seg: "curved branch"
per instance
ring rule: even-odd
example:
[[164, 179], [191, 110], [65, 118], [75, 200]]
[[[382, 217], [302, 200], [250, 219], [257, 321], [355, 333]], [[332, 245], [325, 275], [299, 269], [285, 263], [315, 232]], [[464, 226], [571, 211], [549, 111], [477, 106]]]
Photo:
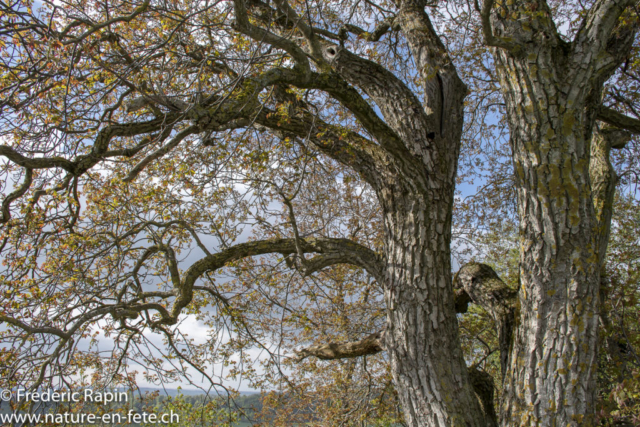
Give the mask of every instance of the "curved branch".
[[489, 265], [477, 263], [469, 263], [462, 267], [454, 277], [454, 288], [463, 289], [472, 301], [486, 310], [494, 319], [498, 333], [502, 373], [504, 377], [511, 349], [511, 344], [515, 322], [515, 311], [517, 303], [517, 291], [510, 288], [504, 283]]
[[380, 151], [380, 147], [384, 148], [387, 152], [397, 157], [401, 157], [407, 154], [406, 148], [399, 135], [383, 120], [378, 115], [373, 108], [362, 96], [355, 88], [334, 73], [313, 73], [308, 81], [299, 81], [291, 82], [292, 85], [302, 89], [318, 89], [326, 92], [330, 95], [351, 112], [368, 133], [372, 135], [380, 145], [369, 143], [370, 149]]
[[26, 168], [24, 181], [21, 186], [7, 196], [2, 203], [2, 217], [0, 220], [0, 224], [6, 223], [10, 220], [11, 216], [10, 206], [13, 201], [19, 198], [25, 194], [31, 185], [33, 176], [32, 169]]
[[[176, 299], [169, 315], [161, 318], [156, 324], [175, 324], [182, 310], [192, 301], [194, 284], [204, 273], [214, 271], [223, 267], [229, 262], [252, 256], [277, 253], [284, 255], [289, 255], [298, 251], [295, 239], [272, 239], [238, 244], [215, 254], [209, 255], [196, 262], [186, 270], [176, 292]], [[382, 263], [378, 255], [371, 250], [355, 242], [345, 239], [317, 238], [303, 239], [298, 243], [300, 250], [306, 253], [335, 253], [342, 254], [344, 262], [359, 266], [367, 270], [375, 277], [381, 277]]]
[[46, 334], [55, 335], [63, 339], [67, 340], [71, 338], [71, 334], [52, 327], [33, 327], [21, 321], [4, 315], [0, 315], [0, 323], [6, 323], [17, 327], [23, 330], [29, 334]]
[[150, 154], [133, 167], [127, 176], [123, 180], [123, 182], [129, 182], [135, 179], [140, 172], [150, 163], [164, 156], [172, 150], [183, 140], [188, 136], [198, 132], [198, 126], [190, 126], [180, 132], [170, 141]]
[[[280, 83], [310, 88], [309, 79], [290, 69], [275, 68], [253, 78], [244, 78], [234, 91], [235, 96], [230, 96], [222, 103], [211, 108], [211, 99], [201, 105], [197, 105], [184, 112], [173, 112], [149, 121], [109, 125], [98, 133], [90, 153], [71, 160], [60, 157], [38, 158], [27, 157], [10, 146], [0, 145], [0, 154], [16, 164], [29, 169], [61, 168], [73, 176], [79, 176], [106, 158], [119, 156], [132, 157], [149, 145], [151, 138], [146, 138], [138, 145], [127, 149], [109, 150], [110, 141], [116, 137], [129, 137], [161, 131], [157, 138], [163, 140], [174, 124], [183, 119], [193, 120], [195, 124], [176, 136], [171, 142], [160, 148], [138, 163], [124, 180], [131, 181], [140, 171], [152, 161], [164, 155], [178, 144], [181, 138], [200, 131], [219, 130], [249, 126], [254, 121], [273, 130], [293, 133], [303, 139], [310, 139], [327, 154], [363, 173], [369, 183], [379, 183], [380, 173], [374, 165], [389, 164], [393, 162], [379, 146], [354, 132], [349, 132], [345, 135], [342, 128], [328, 125], [306, 111], [302, 119], [294, 119], [285, 123], [270, 111], [257, 103], [257, 96], [263, 88]], [[353, 88], [345, 84], [339, 87], [329, 83], [330, 76], [318, 75], [317, 85], [319, 89], [340, 92], [342, 98], [364, 118], [365, 127], [375, 132], [375, 136], [383, 140], [393, 140], [392, 133]]]
[[380, 188], [381, 173], [380, 166], [393, 162], [386, 153], [370, 141], [355, 132], [328, 124], [307, 111], [301, 112], [295, 117], [290, 117], [285, 121], [281, 120], [275, 112], [263, 106], [254, 120], [258, 124], [267, 127], [273, 131], [279, 132], [282, 138], [292, 134], [304, 140], [309, 140], [325, 154], [339, 162], [351, 167], [362, 174], [365, 180], [375, 188]]
[[30, 158], [21, 154], [13, 148], [5, 145], [0, 145], [0, 154], [19, 166], [31, 169], [60, 168], [65, 170], [73, 174], [75, 170], [75, 163], [61, 157], [41, 158]]
[[395, 141], [384, 141], [387, 145], [395, 144], [387, 148], [394, 153], [400, 153], [407, 158], [413, 157], [408, 148], [420, 152], [420, 147], [429, 141], [428, 135], [438, 130], [436, 126], [436, 120], [427, 116], [421, 103], [413, 92], [403, 82], [387, 69], [376, 63], [360, 57], [339, 46], [333, 45], [325, 48], [325, 57], [339, 75], [352, 84], [360, 88], [376, 103], [387, 123], [400, 138], [404, 141], [413, 143], [411, 147]]
[[93, 145], [91, 153], [79, 156], [73, 161], [61, 157], [39, 158], [32, 158], [24, 156], [13, 148], [5, 145], [0, 145], [0, 154], [16, 164], [31, 169], [37, 169], [60, 168], [75, 176], [80, 175], [107, 157], [122, 155], [126, 157], [131, 157], [144, 148], [145, 144], [141, 144], [131, 149], [107, 153], [109, 143], [114, 137], [135, 136], [160, 130], [169, 123], [173, 123], [179, 117], [176, 113], [145, 122], [109, 125], [99, 132]]

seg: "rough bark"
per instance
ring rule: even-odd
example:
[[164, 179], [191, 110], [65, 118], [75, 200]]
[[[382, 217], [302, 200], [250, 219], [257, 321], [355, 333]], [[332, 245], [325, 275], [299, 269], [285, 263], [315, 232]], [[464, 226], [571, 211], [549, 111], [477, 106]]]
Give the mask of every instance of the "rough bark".
[[392, 370], [407, 424], [411, 426], [442, 425], [478, 426], [485, 425], [484, 416], [473, 391], [460, 347], [454, 304], [450, 258], [451, 218], [453, 195], [462, 128], [463, 104], [466, 88], [457, 75], [420, 2], [405, 1], [401, 7], [397, 20], [407, 39], [427, 89], [425, 99], [421, 101], [394, 75], [377, 64], [360, 58], [337, 46], [325, 47], [324, 58], [342, 78], [363, 90], [377, 104], [386, 122], [397, 138], [382, 140], [381, 144], [397, 160], [390, 174], [396, 178], [380, 186], [374, 186], [384, 211], [386, 269], [383, 283], [387, 308], [387, 326], [385, 334], [385, 347], [389, 353]]
[[[631, 135], [629, 131], [611, 127], [605, 127], [595, 131], [591, 147], [590, 172], [593, 194], [594, 209], [599, 222], [598, 226], [599, 242], [599, 254], [601, 278], [600, 301], [605, 302], [608, 292], [608, 282], [605, 277], [604, 264], [610, 233], [614, 197], [618, 178], [610, 161], [610, 149], [623, 148], [630, 139]], [[603, 306], [600, 311], [600, 323], [605, 336], [604, 345], [609, 356], [614, 364], [620, 368], [619, 381], [624, 380], [628, 358], [624, 356], [620, 350], [618, 336], [610, 320], [607, 310]], [[622, 124], [634, 124], [628, 120], [634, 120], [617, 113], [615, 121]], [[613, 116], [609, 112], [608, 117]]]
[[[388, 310], [386, 344], [390, 357], [395, 380], [408, 424], [413, 426], [434, 425], [481, 425], [480, 410], [468, 384], [469, 379], [459, 343], [452, 290], [449, 246], [450, 240], [450, 210], [445, 207], [426, 203], [437, 198], [403, 198], [399, 192], [390, 192], [386, 195], [385, 224], [387, 235], [387, 276], [385, 284], [385, 293]], [[390, 211], [389, 206], [402, 207], [406, 212]]]
[[610, 233], [611, 222], [616, 185], [618, 178], [610, 160], [610, 152], [613, 147], [623, 148], [629, 140], [631, 136], [629, 132], [615, 128], [605, 127], [594, 132], [591, 144], [589, 171], [591, 183], [593, 204], [598, 225], [598, 239], [599, 245], [598, 249], [600, 269], [604, 264]]
[[600, 243], [599, 222], [594, 208], [593, 191], [589, 172], [590, 144], [603, 82], [619, 64], [633, 37], [633, 30], [622, 28], [613, 33], [621, 13], [630, 1], [597, 1], [586, 17], [573, 43], [569, 46], [559, 38], [546, 3], [526, 1], [494, 9], [491, 21], [494, 33], [513, 41], [515, 45], [495, 48], [494, 55], [506, 103], [515, 172], [520, 221], [520, 271], [519, 314], [505, 384], [501, 415], [503, 425], [592, 425], [595, 420], [595, 380], [600, 274]]
[[472, 385], [477, 398], [481, 405], [484, 416], [484, 422], [486, 427], [491, 427], [498, 426], [498, 420], [494, 404], [494, 395], [495, 389], [493, 377], [486, 372], [478, 369], [474, 365], [468, 370]]
[[454, 287], [462, 289], [472, 302], [484, 308], [494, 320], [498, 334], [502, 375], [505, 375], [512, 346], [513, 332], [515, 321], [515, 313], [517, 302], [517, 292], [506, 285], [499, 277], [492, 268], [485, 264], [469, 263], [462, 267], [454, 278]]
[[301, 349], [296, 352], [296, 361], [301, 361], [309, 357], [313, 356], [323, 360], [332, 360], [359, 357], [367, 355], [377, 354], [384, 351], [384, 332], [376, 332], [361, 340], [352, 342], [338, 343], [330, 343], [312, 346]]

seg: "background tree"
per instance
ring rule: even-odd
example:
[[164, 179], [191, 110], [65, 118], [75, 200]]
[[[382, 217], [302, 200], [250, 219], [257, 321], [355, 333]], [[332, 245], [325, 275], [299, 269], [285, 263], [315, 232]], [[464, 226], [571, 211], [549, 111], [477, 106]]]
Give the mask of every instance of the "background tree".
[[[615, 178], [609, 149], [624, 147], [639, 121], [620, 112], [633, 111], [633, 97], [623, 97], [634, 74], [615, 71], [633, 56], [636, 22], [633, 2], [605, 0], [583, 6], [540, 2], [427, 4], [418, 0], [396, 2], [291, 3], [235, 0], [231, 2], [57, 3], [2, 3], [2, 147], [5, 198], [2, 205], [2, 302], [4, 387], [104, 385], [135, 382], [134, 364], [140, 364], [148, 381], [162, 381], [197, 374], [216, 386], [211, 367], [224, 363], [236, 377], [256, 374], [249, 348], [256, 345], [266, 352], [264, 382], [283, 376], [295, 388], [281, 367], [288, 348], [308, 341], [313, 332], [327, 341], [299, 349], [293, 360], [352, 358], [385, 351], [407, 425], [496, 425], [491, 377], [474, 365], [467, 368], [460, 343], [456, 312], [464, 312], [470, 301], [482, 306], [495, 323], [503, 388], [500, 411], [503, 425], [594, 424], [595, 376], [601, 273], [609, 232]], [[489, 266], [473, 263], [462, 268], [453, 284], [451, 257], [453, 209], [458, 160], [463, 140], [468, 154], [484, 140], [502, 136], [507, 122], [515, 172], [496, 163], [488, 185], [500, 185], [517, 195], [520, 243], [518, 291], [508, 287]], [[192, 342], [180, 325], [189, 314], [205, 322], [213, 332], [205, 344]], [[396, 398], [384, 386], [364, 393], [360, 413], [371, 412], [371, 402]], [[609, 80], [629, 105], [616, 112], [603, 85]], [[345, 362], [346, 378], [371, 374], [363, 363]], [[98, 350], [97, 331], [114, 340], [106, 355]], [[473, 176], [471, 157], [464, 157], [462, 178]], [[354, 402], [347, 399], [335, 412], [348, 417]], [[167, 354], [160, 352], [150, 332], [162, 334]], [[464, 100], [471, 88], [469, 121], [463, 123]], [[383, 378], [387, 374], [381, 361], [374, 369]], [[462, 31], [446, 25], [463, 22]]]

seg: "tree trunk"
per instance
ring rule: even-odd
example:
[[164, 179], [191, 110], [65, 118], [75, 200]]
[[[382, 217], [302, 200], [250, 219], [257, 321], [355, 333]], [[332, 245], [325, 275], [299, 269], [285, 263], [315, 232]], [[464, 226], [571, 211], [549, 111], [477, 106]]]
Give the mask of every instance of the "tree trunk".
[[600, 91], [588, 70], [569, 67], [572, 62], [558, 63], [558, 50], [541, 44], [517, 56], [500, 51], [496, 56], [503, 91], [505, 95], [516, 181], [520, 221], [520, 311], [505, 386], [501, 417], [504, 425], [593, 425], [595, 409], [595, 375], [597, 350], [600, 271], [599, 224], [594, 207], [589, 173], [590, 142], [594, 120], [592, 101]]
[[485, 421], [477, 399], [471, 387], [458, 336], [458, 328], [454, 305], [450, 257], [450, 209], [444, 204], [427, 203], [424, 197], [408, 196], [394, 192], [383, 192], [385, 212], [387, 268], [385, 291], [387, 307], [387, 329], [385, 335], [386, 348], [390, 357], [395, 382], [404, 411], [408, 426], [486, 426]]
[[561, 40], [553, 23], [551, 11], [545, 2], [523, 0], [492, 9], [493, 1], [487, 1], [482, 12], [485, 38], [494, 48], [494, 56], [505, 101], [515, 173], [520, 223], [520, 274], [519, 309], [501, 406], [502, 425], [541, 425], [546, 426], [593, 425], [595, 421], [595, 378], [598, 332], [601, 241], [603, 236], [595, 209], [589, 171], [591, 151], [591, 140], [603, 84], [621, 62], [632, 43], [636, 30], [619, 26], [619, 18], [629, 1], [599, 0], [590, 8], [571, 45]]
[[387, 308], [387, 327], [384, 341], [407, 425], [414, 427], [435, 426], [489, 426], [471, 383], [461, 350], [454, 304], [450, 254], [452, 209], [463, 120], [463, 102], [467, 89], [454, 68], [424, 9], [422, 0], [404, 0], [396, 19], [403, 30], [423, 80], [425, 95], [421, 100], [399, 79], [378, 64], [360, 58], [337, 46], [327, 46], [323, 55], [340, 76], [366, 93], [377, 105], [389, 128], [377, 141], [393, 156], [390, 162], [376, 166], [382, 177], [378, 184], [372, 183], [382, 207], [384, 220], [386, 267], [384, 285]]
[[585, 100], [589, 88], [584, 86], [580, 89], [562, 88], [542, 80], [525, 83], [525, 79], [508, 79], [507, 75], [521, 73], [523, 66], [515, 61], [505, 61], [502, 81], [505, 88], [517, 185], [520, 222], [520, 312], [505, 387], [505, 396], [502, 409], [505, 425], [581, 425], [593, 423], [595, 396], [594, 386], [597, 342], [599, 269], [596, 219], [592, 201], [589, 177], [589, 144], [585, 131], [590, 125], [585, 114]]

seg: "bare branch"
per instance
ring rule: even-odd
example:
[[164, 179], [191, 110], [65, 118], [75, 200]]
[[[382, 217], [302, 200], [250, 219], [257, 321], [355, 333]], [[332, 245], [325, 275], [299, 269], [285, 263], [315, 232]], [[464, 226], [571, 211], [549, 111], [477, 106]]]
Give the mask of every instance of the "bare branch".
[[4, 315], [0, 315], [0, 323], [6, 323], [18, 327], [26, 332], [31, 335], [36, 334], [48, 334], [55, 335], [63, 339], [67, 340], [71, 338], [72, 333], [68, 332], [64, 332], [56, 328], [50, 327], [34, 327], [27, 324], [21, 321]]
[[16, 164], [24, 167], [30, 169], [60, 168], [72, 173], [74, 173], [76, 165], [72, 162], [61, 157], [33, 158], [26, 157], [13, 148], [5, 145], [0, 145], [0, 154]]
[[10, 206], [12, 202], [25, 194], [29, 188], [32, 182], [32, 175], [33, 177], [32, 169], [26, 167], [24, 180], [21, 186], [11, 193], [5, 197], [2, 203], [2, 217], [0, 220], [0, 224], [6, 223], [10, 220], [11, 216]]
[[[628, 116], [618, 112], [609, 107], [601, 106], [597, 115], [597, 119], [617, 128], [623, 129], [635, 134], [640, 134], [640, 120]], [[626, 142], [619, 141], [621, 142], [611, 144], [611, 148], [623, 148]]]
[[180, 132], [170, 141], [147, 156], [134, 166], [127, 176], [122, 180], [125, 182], [129, 182], [135, 179], [136, 176], [149, 164], [165, 155], [175, 148], [181, 141], [188, 136], [198, 132], [199, 128], [196, 126], [190, 126]]
[[311, 356], [314, 356], [322, 360], [332, 360], [359, 357], [378, 353], [384, 350], [384, 332], [377, 332], [359, 341], [340, 343], [332, 343], [308, 347], [297, 351], [295, 360], [299, 362]]
[[[243, 243], [230, 247], [218, 253], [207, 256], [196, 262], [186, 270], [176, 292], [176, 299], [169, 316], [164, 316], [156, 324], [175, 324], [181, 311], [190, 303], [193, 297], [193, 290], [195, 282], [206, 272], [212, 272], [223, 267], [229, 262], [252, 256], [277, 253], [286, 255], [298, 252], [295, 239], [274, 239]], [[345, 262], [367, 269], [375, 277], [380, 277], [382, 267], [379, 256], [369, 249], [359, 244], [346, 239], [313, 238], [311, 239], [301, 239], [298, 243], [301, 251], [308, 253], [325, 253], [334, 252], [342, 254]]]

